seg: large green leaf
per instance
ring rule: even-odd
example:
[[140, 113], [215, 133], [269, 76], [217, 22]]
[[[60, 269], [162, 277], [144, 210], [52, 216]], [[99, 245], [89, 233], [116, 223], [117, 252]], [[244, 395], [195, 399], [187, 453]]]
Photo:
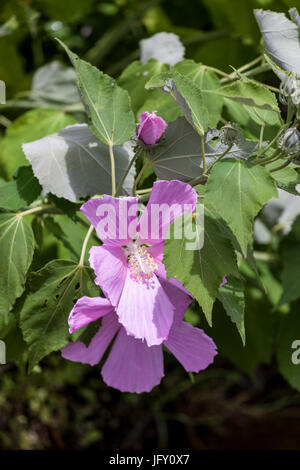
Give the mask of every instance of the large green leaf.
[[34, 201], [40, 194], [42, 189], [38, 181], [34, 176], [31, 167], [20, 167], [16, 173], [14, 181], [6, 182], [4, 180], [0, 180], [0, 208], [2, 208], [14, 211], [15, 210], [25, 207]]
[[228, 159], [215, 164], [212, 170], [207, 184], [206, 197], [208, 201], [212, 202], [218, 212], [228, 224], [239, 243], [244, 254], [246, 255], [248, 245], [252, 236], [254, 218], [266, 202], [273, 197], [277, 197], [277, 189], [271, 176], [263, 167], [239, 160]]
[[241, 336], [243, 344], [245, 344], [245, 336], [244, 313], [245, 308], [244, 289], [244, 285], [242, 281], [231, 276], [227, 276], [227, 282], [219, 291], [217, 298], [221, 301], [226, 312], [236, 326]]
[[54, 260], [49, 263], [37, 273], [33, 273], [29, 280], [29, 290], [20, 313], [20, 324], [24, 338], [29, 348], [29, 368], [30, 370], [44, 357], [51, 352], [59, 350], [68, 343], [68, 316], [73, 306], [73, 301], [84, 295], [88, 295], [95, 290], [92, 275], [90, 268], [82, 267], [78, 267], [73, 261], [59, 260]]
[[66, 126], [73, 124], [76, 122], [73, 117], [55, 109], [47, 109], [35, 109], [27, 112], [15, 120], [11, 126], [6, 131], [5, 137], [0, 142], [0, 166], [4, 169], [7, 176], [11, 177], [18, 166], [29, 164], [22, 151], [22, 144], [39, 139], [47, 135], [60, 130]]
[[[156, 97], [162, 95], [157, 91], [150, 91], [145, 89], [146, 82], [153, 76], [169, 70], [169, 66], [151, 58], [146, 64], [139, 61], [135, 61], [128, 66], [122, 73], [118, 80], [118, 85], [127, 90], [131, 98], [132, 107], [135, 113], [139, 110], [150, 96], [154, 94]], [[172, 99], [170, 97], [166, 99], [172, 103]], [[148, 112], [158, 108], [148, 109]]]
[[[289, 164], [291, 165], [282, 169], [277, 171], [272, 174], [278, 188], [282, 189], [292, 194], [299, 196], [299, 192], [297, 191], [296, 186], [300, 184], [300, 175], [298, 171], [296, 171], [296, 166], [292, 169], [293, 164]], [[286, 162], [282, 159], [280, 159], [265, 166], [269, 170], [275, 168]]]
[[[66, 215], [57, 215], [44, 217], [43, 221], [46, 229], [54, 235], [57, 239], [61, 240], [64, 245], [69, 251], [71, 259], [78, 261], [80, 257], [83, 241], [86, 235], [88, 227], [88, 223], [86, 226], [80, 223], [79, 218], [83, 222], [87, 222], [83, 214], [78, 213], [77, 220], [76, 222]], [[98, 244], [96, 237], [90, 237], [86, 250], [85, 259], [88, 264], [89, 250], [92, 245]]]
[[[184, 181], [189, 181], [201, 174], [203, 170], [201, 147], [201, 138], [195, 130], [187, 121], [184, 117], [180, 117], [175, 121], [169, 124], [164, 134], [164, 138], [162, 144], [157, 146], [150, 150], [147, 154], [152, 163], [154, 171], [159, 178], [168, 180], [177, 179]], [[214, 153], [212, 148], [205, 142], [206, 165], [208, 169], [214, 163], [217, 157]]]
[[78, 83], [82, 98], [87, 110], [89, 118], [89, 127], [96, 137], [102, 142], [107, 145], [118, 145], [122, 144], [131, 138], [135, 131], [135, 120], [130, 103], [130, 98], [128, 92], [117, 85], [114, 79], [106, 75], [90, 64], [80, 59], [77, 55], [73, 53], [60, 41], [59, 41], [68, 54], [73, 65], [77, 73]]
[[264, 124], [275, 125], [280, 125], [280, 112], [275, 94], [270, 91], [262, 84], [253, 81], [245, 77], [241, 77], [240, 79], [222, 87], [215, 91], [211, 91], [211, 93], [221, 96], [226, 100], [230, 100], [240, 104], [242, 108], [244, 108], [253, 120], [260, 125]]
[[204, 135], [209, 126], [209, 113], [205, 103], [204, 102], [202, 93], [198, 86], [190, 79], [176, 71], [172, 71], [159, 74], [148, 81], [146, 85], [147, 89], [157, 88], [171, 95], [180, 107], [184, 115], [190, 124], [195, 127], [195, 128], [200, 135]]
[[[86, 124], [78, 124], [64, 128], [60, 131], [33, 142], [24, 144], [22, 148], [27, 158], [32, 165], [35, 174], [43, 188], [44, 192], [53, 194], [73, 202], [83, 197], [111, 193], [111, 168], [108, 147], [94, 137]], [[127, 143], [122, 146], [116, 146], [112, 148], [114, 154], [116, 183], [120, 181], [133, 155], [133, 150], [131, 144]], [[134, 179], [135, 169], [134, 165], [123, 183], [121, 194], [130, 194]]]
[[206, 90], [214, 90], [220, 88], [220, 81], [217, 75], [212, 71], [208, 69], [205, 65], [196, 63], [193, 60], [185, 59], [174, 66], [174, 69], [194, 82], [198, 86], [201, 91], [204, 105], [209, 111], [209, 127], [216, 127], [221, 117], [223, 102], [223, 98], [206, 92]]
[[151, 113], [153, 110], [157, 110], [157, 115], [161, 116], [167, 123], [173, 122], [179, 117], [183, 115], [182, 111], [176, 102], [172, 98], [172, 97], [165, 93], [162, 93], [158, 90], [154, 90], [149, 92], [149, 96], [137, 112], [137, 116], [146, 111]]
[[33, 76], [32, 83], [32, 88], [29, 97], [34, 103], [38, 103], [38, 106], [47, 106], [47, 104], [51, 106], [58, 106], [64, 104], [80, 103], [80, 99], [76, 83], [76, 73], [72, 67], [67, 67], [58, 61], [53, 61], [37, 69]]
[[[166, 267], [168, 277], [174, 277], [181, 281], [186, 288], [196, 299], [202, 308], [210, 325], [211, 323], [211, 314], [214, 302], [218, 294], [221, 281], [225, 274], [233, 274], [239, 277], [236, 261], [235, 253], [231, 243], [225, 234], [226, 232], [223, 222], [212, 208], [205, 204], [205, 206], [203, 226], [198, 226], [198, 231], [204, 230], [203, 247], [195, 249], [187, 249], [188, 239], [185, 230], [181, 239], [177, 239], [171, 234], [170, 239], [165, 240], [164, 257], [164, 263]], [[196, 226], [193, 220], [193, 231], [196, 232]]]
[[20, 215], [5, 213], [0, 213], [0, 264], [1, 268], [0, 275], [0, 315], [6, 318], [15, 301], [23, 292], [27, 272], [32, 260], [34, 249], [34, 239], [31, 227], [27, 221]]

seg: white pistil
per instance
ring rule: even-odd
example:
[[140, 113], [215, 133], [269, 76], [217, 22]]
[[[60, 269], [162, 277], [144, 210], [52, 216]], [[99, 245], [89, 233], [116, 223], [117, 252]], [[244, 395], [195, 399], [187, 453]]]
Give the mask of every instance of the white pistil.
[[153, 273], [157, 268], [157, 265], [153, 258], [148, 251], [147, 247], [145, 245], [141, 245], [137, 242], [132, 242], [126, 249], [128, 264], [129, 265], [132, 277], [137, 281], [144, 280], [148, 280], [152, 277]]

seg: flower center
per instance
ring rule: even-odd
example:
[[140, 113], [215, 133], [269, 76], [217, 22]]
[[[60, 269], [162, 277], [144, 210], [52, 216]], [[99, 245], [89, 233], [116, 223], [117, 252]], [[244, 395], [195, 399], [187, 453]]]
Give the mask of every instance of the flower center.
[[136, 242], [133, 242], [126, 248], [128, 265], [130, 269], [132, 277], [137, 281], [150, 279], [157, 268], [157, 266], [153, 258], [148, 251], [147, 247], [144, 245], [140, 245]]

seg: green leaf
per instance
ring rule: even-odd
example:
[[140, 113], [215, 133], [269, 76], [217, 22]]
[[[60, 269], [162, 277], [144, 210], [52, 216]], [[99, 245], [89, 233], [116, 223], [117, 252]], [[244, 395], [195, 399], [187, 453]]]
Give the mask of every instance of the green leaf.
[[273, 197], [277, 197], [277, 189], [271, 176], [265, 169], [260, 166], [239, 160], [226, 159], [215, 164], [212, 170], [206, 186], [206, 197], [208, 201], [212, 203], [218, 212], [227, 223], [240, 244], [243, 253], [246, 255], [248, 244], [251, 240], [253, 228], [254, 218], [266, 202]]
[[300, 356], [300, 345], [300, 334], [299, 336], [300, 326], [299, 303], [297, 303], [292, 311], [288, 314], [282, 316], [280, 324], [277, 350], [277, 354], [279, 369], [281, 373], [291, 386], [300, 391], [300, 364], [298, 363]]
[[13, 211], [27, 206], [35, 200], [37, 196], [41, 193], [41, 189], [42, 189], [37, 180], [34, 176], [31, 167], [20, 167], [17, 172], [15, 176], [15, 180], [10, 182], [5, 182], [4, 180], [0, 180], [0, 208], [8, 209]]
[[90, 64], [82, 60], [60, 41], [59, 41], [66, 51], [77, 73], [79, 87], [83, 101], [87, 108], [89, 119], [89, 127], [96, 137], [102, 142], [107, 145], [118, 145], [122, 144], [131, 138], [135, 132], [135, 119], [131, 108], [129, 95], [127, 91], [117, 86], [115, 80], [106, 75]]
[[75, 300], [84, 295], [88, 295], [94, 287], [92, 273], [90, 268], [82, 267], [78, 267], [73, 261], [59, 260], [53, 260], [39, 271], [31, 275], [29, 281], [29, 290], [20, 313], [20, 326], [22, 330], [23, 336], [29, 348], [29, 371], [44, 357], [53, 351], [57, 351], [68, 344], [68, 317]]
[[0, 264], [1, 268], [0, 275], [0, 315], [6, 318], [15, 301], [23, 292], [27, 272], [32, 260], [34, 249], [34, 236], [30, 225], [22, 216], [6, 213], [0, 213]]
[[33, 76], [32, 83], [32, 87], [29, 98], [31, 100], [39, 106], [60, 106], [66, 104], [80, 103], [80, 99], [76, 83], [76, 73], [72, 67], [67, 67], [58, 61], [53, 61], [37, 69]]
[[221, 301], [226, 312], [236, 326], [241, 336], [243, 344], [245, 345], [245, 337], [244, 314], [245, 307], [244, 290], [244, 285], [242, 281], [231, 276], [227, 276], [227, 282], [219, 291], [217, 298]]
[[275, 94], [270, 91], [262, 84], [253, 81], [245, 77], [241, 77], [240, 79], [228, 85], [222, 87], [215, 91], [210, 92], [223, 97], [226, 100], [231, 100], [240, 104], [242, 108], [244, 108], [253, 120], [260, 125], [264, 124], [275, 125], [280, 124], [280, 112]]
[[8, 177], [12, 177], [12, 176], [18, 166], [24, 165], [28, 165], [28, 161], [26, 159], [22, 150], [22, 144], [39, 139], [47, 135], [60, 130], [66, 126], [73, 124], [75, 120], [72, 116], [64, 114], [63, 112], [53, 109], [35, 109], [25, 113], [14, 121], [12, 125], [7, 128], [5, 136], [0, 142], [0, 165], [4, 170]]
[[20, 208], [27, 206], [27, 202], [22, 198], [20, 196], [18, 192], [17, 187], [16, 181], [8, 182], [1, 179], [0, 182], [0, 208], [8, 210], [14, 211]]
[[[210, 206], [205, 204], [203, 226], [198, 227], [198, 231], [204, 230], [204, 238], [202, 248], [192, 249], [187, 249], [187, 243], [190, 243], [184, 230], [182, 238], [177, 240], [171, 233], [171, 237], [165, 241], [164, 254], [164, 262], [167, 272], [168, 278], [174, 277], [181, 281], [185, 287], [196, 299], [203, 310], [209, 324], [211, 324], [211, 314], [214, 302], [218, 294], [220, 284], [224, 275], [232, 274], [239, 277], [236, 261], [235, 253], [231, 243], [225, 234], [224, 223], [216, 213]], [[196, 227], [193, 219], [192, 228], [195, 234]], [[178, 220], [174, 223], [178, 224]]]
[[[300, 176], [298, 172], [290, 165], [290, 166], [283, 168], [282, 169], [272, 173], [272, 176], [276, 183], [277, 187], [286, 191], [292, 194], [299, 196], [299, 193], [296, 188], [297, 185], [300, 184]], [[280, 159], [265, 166], [269, 170], [275, 168], [285, 162], [283, 159]]]
[[[45, 193], [50, 193], [73, 202], [84, 197], [111, 193], [111, 168], [108, 147], [95, 138], [86, 124], [77, 124], [63, 129], [59, 132], [55, 133], [33, 142], [22, 145], [25, 155], [32, 165], [33, 170], [42, 186]], [[121, 146], [116, 146], [112, 148], [114, 154], [116, 183], [120, 181], [134, 153], [132, 146], [128, 143]], [[130, 194], [133, 185], [135, 169], [134, 164], [123, 184], [121, 194]]]
[[174, 99], [166, 93], [162, 93], [158, 90], [150, 91], [149, 96], [137, 112], [138, 117], [143, 111], [152, 112], [153, 110], [157, 110], [157, 114], [163, 118], [167, 123], [175, 121], [178, 117], [183, 116], [183, 114], [180, 108]]
[[300, 216], [298, 216], [294, 223], [291, 231], [283, 241], [282, 248], [283, 272], [282, 276], [283, 292], [278, 305], [281, 305], [292, 302], [300, 297], [300, 279], [299, 275], [300, 255]]
[[31, 166], [24, 166], [19, 168], [14, 176], [16, 183], [18, 192], [21, 197], [26, 201], [28, 205], [35, 201], [37, 197], [41, 194], [42, 188], [37, 179], [34, 175]]
[[268, 304], [263, 295], [259, 298], [251, 298], [249, 294], [246, 296], [245, 321], [245, 346], [242, 344], [239, 332], [231, 320], [225, 315], [220, 303], [216, 303], [213, 314], [213, 324], [212, 328], [206, 328], [207, 334], [213, 338], [218, 348], [219, 353], [227, 358], [240, 369], [251, 375], [259, 364], [269, 364], [272, 358], [274, 349], [275, 327], [275, 317], [271, 312]]
[[[151, 59], [145, 64], [139, 61], [135, 61], [128, 66], [122, 73], [118, 80], [118, 85], [124, 89], [127, 90], [131, 98], [131, 104], [135, 114], [140, 109], [148, 98], [153, 94], [157, 97], [162, 95], [157, 91], [150, 91], [145, 89], [146, 82], [153, 76], [169, 70], [169, 66], [154, 59]], [[170, 103], [172, 103], [172, 99], [170, 97], [166, 99]], [[158, 108], [148, 109], [151, 111]]]
[[[80, 257], [83, 242], [87, 232], [88, 228], [88, 223], [86, 227], [78, 222], [80, 221], [75, 222], [69, 217], [65, 215], [59, 215], [57, 216], [52, 216], [44, 217], [45, 228], [54, 235], [57, 239], [61, 240], [65, 247], [69, 250], [71, 258], [75, 261], [78, 261]], [[85, 260], [88, 264], [89, 250], [92, 245], [98, 244], [95, 238], [91, 237], [87, 246], [86, 253], [86, 258]], [[78, 216], [81, 220], [86, 221], [85, 217], [80, 214]]]
[[216, 127], [221, 117], [223, 102], [223, 98], [206, 92], [206, 90], [217, 90], [220, 86], [220, 81], [217, 75], [212, 71], [207, 69], [206, 65], [195, 63], [193, 60], [185, 59], [174, 66], [174, 69], [194, 82], [198, 86], [202, 93], [203, 103], [205, 107], [209, 110], [209, 127]]
[[190, 124], [195, 127], [195, 128], [200, 135], [203, 135], [208, 128], [209, 124], [209, 113], [204, 102], [202, 92], [192, 80], [175, 71], [162, 73], [154, 77], [147, 82], [146, 89], [157, 88], [171, 95], [180, 107], [184, 115]]
[[[169, 124], [164, 134], [163, 142], [159, 145], [147, 152], [147, 156], [151, 161], [155, 172], [159, 179], [168, 179], [166, 180], [177, 179], [184, 181], [189, 181], [202, 174], [203, 170], [201, 146], [201, 138], [195, 130], [187, 121], [184, 117], [180, 117], [175, 121]], [[213, 149], [205, 142], [205, 154], [213, 154], [206, 158], [207, 169], [214, 163], [217, 157], [213, 152]]]

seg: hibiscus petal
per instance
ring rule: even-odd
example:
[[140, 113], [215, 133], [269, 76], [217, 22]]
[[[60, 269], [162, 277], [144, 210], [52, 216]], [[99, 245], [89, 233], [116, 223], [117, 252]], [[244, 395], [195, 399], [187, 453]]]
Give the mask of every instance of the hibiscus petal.
[[171, 278], [170, 280], [166, 281], [161, 280], [161, 284], [175, 308], [174, 315], [174, 320], [173, 324], [181, 324], [184, 317], [186, 311], [189, 305], [193, 301], [191, 296], [177, 279]]
[[106, 296], [114, 307], [118, 304], [124, 285], [128, 269], [127, 270], [126, 255], [122, 248], [102, 245], [104, 246], [93, 246], [90, 250], [89, 262], [96, 275], [95, 281], [100, 287]]
[[183, 322], [179, 325], [174, 324], [170, 332], [168, 339], [164, 344], [172, 353], [184, 367], [186, 371], [197, 372], [206, 368], [212, 363], [215, 355], [217, 354], [216, 347], [212, 339], [205, 334], [201, 329], [194, 327], [188, 323]]
[[138, 221], [137, 216], [137, 211], [138, 197], [133, 197], [115, 198], [111, 196], [105, 195], [98, 199], [91, 199], [81, 206], [81, 210], [95, 228], [98, 236], [106, 245], [115, 245], [119, 246], [127, 244], [135, 234]]
[[159, 384], [164, 375], [163, 366], [162, 346], [153, 346], [149, 348], [145, 343], [130, 336], [127, 336], [125, 329], [122, 327], [115, 341], [109, 356], [102, 369], [102, 375], [103, 379], [106, 384], [123, 392], [139, 393], [148, 392], [154, 387]]
[[90, 297], [84, 296], [78, 300], [71, 311], [68, 320], [70, 334], [92, 322], [107, 314], [108, 313], [113, 311], [113, 308], [111, 304], [107, 299], [100, 297]]
[[139, 223], [139, 237], [140, 241], [150, 244], [156, 244], [159, 240], [163, 240], [167, 235], [170, 224], [184, 213], [190, 213], [194, 211], [197, 203], [197, 192], [188, 184], [177, 180], [167, 181], [160, 180], [154, 183], [151, 195], [146, 209], [141, 216]]
[[139, 339], [146, 340], [148, 346], [161, 344], [168, 336], [173, 321], [175, 308], [155, 275], [148, 282], [137, 281], [132, 278], [129, 272], [126, 278], [123, 291], [118, 305], [116, 309], [119, 318], [119, 322], [125, 327], [127, 333]]
[[166, 279], [166, 272], [165, 267], [162, 261], [163, 259], [163, 255], [164, 241], [160, 241], [160, 242], [153, 245], [148, 248], [148, 253], [153, 257], [155, 262], [157, 266], [157, 268], [155, 272], [160, 278], [165, 279]]
[[92, 365], [99, 363], [104, 353], [120, 327], [115, 314], [104, 316], [101, 327], [93, 338], [88, 347], [83, 343], [79, 341], [70, 343], [61, 350], [62, 356], [64, 358], [75, 362], [79, 362]]

